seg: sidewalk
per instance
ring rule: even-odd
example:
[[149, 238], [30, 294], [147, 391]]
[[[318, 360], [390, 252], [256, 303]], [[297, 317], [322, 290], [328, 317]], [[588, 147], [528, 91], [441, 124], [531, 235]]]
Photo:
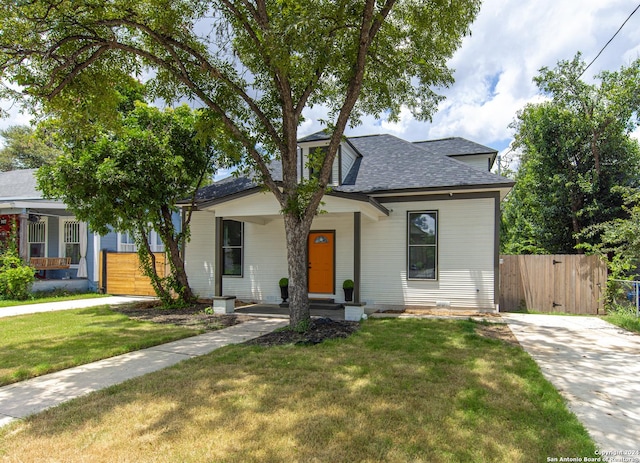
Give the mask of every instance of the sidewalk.
[[5, 317], [43, 312], [74, 309], [98, 306], [103, 305], [113, 305], [155, 299], [150, 297], [135, 297], [113, 296], [106, 297], [54, 302], [22, 305], [18, 306], [0, 308], [0, 318]]
[[[26, 417], [67, 401], [148, 373], [160, 370], [173, 365], [183, 360], [206, 354], [226, 345], [240, 343], [260, 336], [288, 324], [288, 320], [264, 318], [257, 318], [227, 328], [172, 342], [87, 364], [2, 387], [0, 389], [0, 426], [4, 426], [14, 420]], [[103, 302], [111, 298], [96, 299]]]

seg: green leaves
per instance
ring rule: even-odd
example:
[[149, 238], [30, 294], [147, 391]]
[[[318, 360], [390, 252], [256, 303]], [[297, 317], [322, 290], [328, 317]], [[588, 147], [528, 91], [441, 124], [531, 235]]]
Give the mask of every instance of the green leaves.
[[516, 185], [504, 207], [505, 232], [502, 249], [510, 251], [532, 249], [536, 252], [561, 253], [575, 253], [576, 246], [595, 245], [599, 235], [580, 234], [583, 230], [593, 225], [623, 217], [623, 200], [615, 186], [636, 187], [640, 185], [640, 150], [637, 142], [628, 135], [637, 125], [637, 113], [640, 108], [640, 59], [616, 72], [607, 72], [600, 75], [600, 85], [588, 84], [580, 79], [585, 66], [578, 55], [571, 61], [561, 61], [554, 70], [543, 68], [534, 80], [549, 100], [542, 103], [528, 105], [520, 112], [512, 126], [516, 129], [515, 146], [522, 150], [521, 166], [516, 177]]

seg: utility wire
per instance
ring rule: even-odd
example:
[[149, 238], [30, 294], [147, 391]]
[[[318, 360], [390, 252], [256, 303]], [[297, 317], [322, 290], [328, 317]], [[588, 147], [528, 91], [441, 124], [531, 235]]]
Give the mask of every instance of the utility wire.
[[578, 80], [586, 71], [597, 59], [618, 34], [629, 20], [640, 8], [640, 3], [629, 15], [616, 32], [602, 48], [596, 56], [586, 67], [578, 77]]

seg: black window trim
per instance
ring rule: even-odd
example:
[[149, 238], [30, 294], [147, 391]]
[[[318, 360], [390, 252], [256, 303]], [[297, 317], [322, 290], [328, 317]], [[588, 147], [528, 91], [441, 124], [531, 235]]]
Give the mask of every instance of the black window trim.
[[[406, 220], [406, 279], [410, 281], [439, 281], [439, 210], [411, 210], [407, 211]], [[436, 229], [435, 238], [435, 245], [410, 245], [410, 218], [412, 214], [435, 214]], [[431, 246], [435, 247], [435, 259], [434, 278], [426, 278], [410, 277], [410, 248], [413, 246]]]
[[[230, 219], [222, 219], [222, 238], [220, 243], [221, 247], [222, 259], [222, 273], [221, 271], [223, 277], [238, 278], [244, 278], [244, 243], [245, 231], [244, 222]], [[226, 269], [224, 265], [224, 253], [225, 249], [236, 249], [240, 248], [241, 252], [240, 261], [240, 275], [226, 273]], [[240, 224], [241, 228], [241, 244], [238, 246], [234, 246], [224, 245], [224, 231], [225, 223], [229, 222], [235, 222]]]

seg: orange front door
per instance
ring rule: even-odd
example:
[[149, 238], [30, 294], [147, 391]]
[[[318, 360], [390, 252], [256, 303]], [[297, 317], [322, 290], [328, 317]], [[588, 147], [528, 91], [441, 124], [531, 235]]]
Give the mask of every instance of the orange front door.
[[310, 232], [308, 240], [308, 256], [309, 266], [308, 277], [309, 293], [319, 293], [332, 294], [335, 292], [334, 277], [334, 250], [335, 236], [333, 231], [327, 232]]

